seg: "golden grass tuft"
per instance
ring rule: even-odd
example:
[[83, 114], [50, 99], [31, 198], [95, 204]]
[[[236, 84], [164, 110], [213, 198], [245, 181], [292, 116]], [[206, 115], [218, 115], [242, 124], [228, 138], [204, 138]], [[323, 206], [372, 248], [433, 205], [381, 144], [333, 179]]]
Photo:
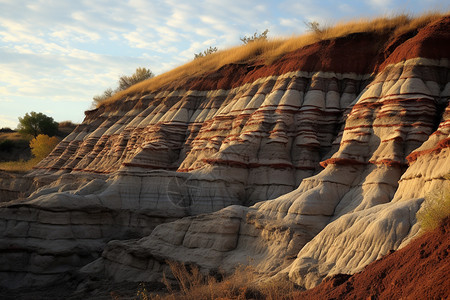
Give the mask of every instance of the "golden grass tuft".
[[322, 40], [332, 39], [359, 32], [374, 32], [382, 34], [391, 33], [395, 35], [400, 34], [423, 27], [449, 13], [430, 12], [416, 17], [412, 17], [406, 14], [402, 14], [394, 17], [383, 17], [372, 19], [361, 19], [343, 23], [337, 23], [336, 25], [323, 28], [320, 32], [310, 32], [303, 35], [286, 38], [263, 40], [254, 42], [213, 53], [204, 57], [198, 58], [185, 64], [160, 75], [141, 82], [123, 91], [117, 93], [111, 97], [99, 103], [97, 107], [110, 104], [125, 97], [135, 95], [140, 93], [154, 91], [170, 83], [185, 77], [193, 77], [212, 72], [228, 64], [262, 62], [266, 64], [271, 64], [283, 55], [290, 52]]
[[19, 172], [25, 172], [30, 170], [42, 160], [42, 158], [32, 158], [32, 159], [25, 161], [24, 160], [16, 161], [0, 162], [0, 170], [4, 171]]
[[197, 266], [186, 267], [184, 264], [173, 262], [168, 262], [172, 275], [177, 283], [175, 288], [164, 274], [163, 281], [167, 288], [168, 294], [164, 295], [153, 294], [148, 292], [144, 284], [141, 284], [136, 294], [140, 300], [156, 299], [163, 300], [216, 299], [266, 299], [270, 300], [281, 299], [294, 299], [297, 290], [291, 281], [279, 279], [266, 281], [258, 281], [258, 275], [252, 267], [248, 266], [239, 266], [232, 275], [226, 277], [222, 275], [216, 276], [203, 276]]
[[422, 207], [418, 212], [416, 216], [419, 223], [424, 231], [430, 231], [440, 226], [443, 221], [446, 217], [450, 216], [450, 173], [444, 177], [446, 181], [445, 186], [442, 190], [435, 191], [426, 196], [425, 202]]

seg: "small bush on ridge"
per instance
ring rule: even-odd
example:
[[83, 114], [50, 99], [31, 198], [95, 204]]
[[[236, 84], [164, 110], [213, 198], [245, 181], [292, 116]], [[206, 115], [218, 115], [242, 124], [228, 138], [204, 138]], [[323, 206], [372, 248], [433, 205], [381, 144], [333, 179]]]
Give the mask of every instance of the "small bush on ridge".
[[215, 47], [210, 46], [210, 47], [202, 52], [201, 52], [194, 54], [194, 59], [195, 59], [207, 56], [208, 55], [214, 53], [218, 51], [218, 49], [219, 48]]
[[416, 216], [419, 223], [424, 231], [430, 231], [438, 227], [441, 223], [446, 217], [450, 216], [450, 173], [443, 177], [446, 179], [446, 187], [439, 191], [435, 191], [426, 196], [426, 201], [421, 205], [423, 206], [418, 212]]
[[269, 31], [267, 28], [265, 31], [260, 34], [257, 34], [257, 32], [254, 33], [253, 36], [248, 36], [250, 37], [245, 36], [239, 39], [244, 43], [242, 44], [248, 44], [252, 42], [259, 41], [267, 41], [267, 35]]

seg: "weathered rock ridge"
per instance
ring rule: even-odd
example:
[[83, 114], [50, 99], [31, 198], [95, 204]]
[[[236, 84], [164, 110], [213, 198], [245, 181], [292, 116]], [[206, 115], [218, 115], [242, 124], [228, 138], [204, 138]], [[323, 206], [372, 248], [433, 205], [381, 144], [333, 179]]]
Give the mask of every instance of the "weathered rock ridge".
[[149, 281], [159, 279], [168, 259], [198, 264], [205, 271], [221, 268], [230, 272], [239, 264], [250, 264], [266, 275], [287, 276], [298, 284], [309, 288], [318, 284], [326, 276], [339, 273], [355, 273], [374, 260], [406, 244], [419, 230], [415, 217], [427, 193], [445, 186], [444, 175], [449, 172], [450, 120], [450, 17], [446, 17], [419, 30], [396, 37], [361, 34], [318, 43], [288, 54], [269, 66], [230, 65], [202, 78], [188, 79], [152, 93], [138, 94], [86, 113], [85, 121], [60, 143], [28, 178], [39, 178], [40, 187], [27, 198], [0, 204], [0, 285], [10, 287], [42, 285], [66, 278], [75, 272], [119, 280]]

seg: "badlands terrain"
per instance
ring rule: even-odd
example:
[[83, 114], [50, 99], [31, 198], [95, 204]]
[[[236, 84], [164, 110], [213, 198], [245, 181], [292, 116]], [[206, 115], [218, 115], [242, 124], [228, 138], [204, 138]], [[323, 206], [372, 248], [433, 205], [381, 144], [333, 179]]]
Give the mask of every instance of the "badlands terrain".
[[[353, 24], [313, 33], [299, 41], [261, 41], [212, 54], [130, 88], [87, 112], [85, 120], [27, 175], [0, 173], [0, 286], [6, 291], [58, 286], [64, 284], [82, 293], [94, 278], [118, 284], [125, 282], [159, 282], [164, 274], [170, 274], [168, 260], [198, 266], [204, 274], [221, 271], [231, 274], [239, 265], [250, 265], [263, 278], [283, 277], [304, 289], [314, 288], [331, 275], [360, 273], [367, 265], [408, 244], [423, 233], [415, 215], [429, 201], [428, 194], [448, 188], [450, 165], [450, 15], [435, 15], [410, 20], [404, 17], [377, 20], [363, 24]], [[443, 229], [444, 245], [448, 250], [448, 226]], [[443, 253], [442, 264], [448, 267], [448, 258]]]

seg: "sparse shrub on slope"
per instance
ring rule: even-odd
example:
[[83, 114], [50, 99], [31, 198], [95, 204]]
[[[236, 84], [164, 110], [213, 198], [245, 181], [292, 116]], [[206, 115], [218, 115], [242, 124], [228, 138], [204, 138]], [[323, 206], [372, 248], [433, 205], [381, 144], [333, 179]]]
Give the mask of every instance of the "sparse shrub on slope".
[[210, 47], [202, 52], [196, 53], [194, 55], [194, 59], [200, 58], [209, 55], [218, 51], [218, 49], [219, 48], [215, 47], [210, 46]]
[[438, 227], [446, 217], [450, 216], [450, 173], [445, 176], [446, 182], [445, 188], [439, 191], [435, 191], [427, 196], [425, 201], [422, 207], [417, 214], [417, 219], [419, 223], [424, 231], [430, 231]]
[[94, 103], [98, 104], [107, 99], [111, 97], [115, 94], [115, 91], [111, 88], [107, 88], [102, 94], [94, 96], [93, 99]]
[[245, 36], [239, 39], [244, 43], [242, 44], [248, 44], [252, 42], [259, 41], [267, 41], [267, 35], [269, 31], [267, 28], [265, 31], [260, 34], [259, 35], [256, 31], [253, 35], [254, 36]]
[[269, 300], [282, 299], [294, 299], [296, 289], [293, 283], [285, 279], [274, 279], [262, 282], [258, 280], [257, 272], [250, 266], [239, 266], [232, 275], [228, 276], [220, 274], [204, 276], [197, 266], [187, 266], [183, 264], [175, 262], [168, 262], [171, 271], [171, 275], [175, 280], [175, 286], [170, 282], [164, 273], [163, 281], [169, 294], [163, 295], [155, 295], [148, 292], [144, 284], [141, 284], [136, 294], [139, 300], [158, 299], [186, 299], [265, 299]]
[[138, 67], [135, 72], [135, 73], [129, 76], [123, 75], [119, 78], [118, 83], [118, 87], [114, 90], [111, 88], [106, 89], [102, 94], [93, 97], [93, 105], [98, 105], [110, 98], [119, 92], [125, 90], [134, 85], [140, 82], [155, 76], [151, 70], [144, 67]]
[[307, 27], [307, 31], [311, 32], [315, 37], [317, 40], [318, 41], [322, 40], [323, 36], [325, 36], [327, 32], [328, 28], [322, 25], [321, 25], [316, 21], [311, 21], [309, 22], [305, 22], [305, 24]]
[[155, 76], [154, 75], [151, 71], [151, 70], [144, 67], [138, 67], [135, 72], [135, 73], [130, 76], [128, 76], [124, 75], [119, 78], [119, 85], [118, 90], [124, 90], [130, 87], [135, 84], [150, 78]]
[[308, 22], [305, 22], [305, 24], [307, 27], [308, 31], [310, 31], [318, 34], [323, 32], [323, 29], [317, 21], [312, 21]]

